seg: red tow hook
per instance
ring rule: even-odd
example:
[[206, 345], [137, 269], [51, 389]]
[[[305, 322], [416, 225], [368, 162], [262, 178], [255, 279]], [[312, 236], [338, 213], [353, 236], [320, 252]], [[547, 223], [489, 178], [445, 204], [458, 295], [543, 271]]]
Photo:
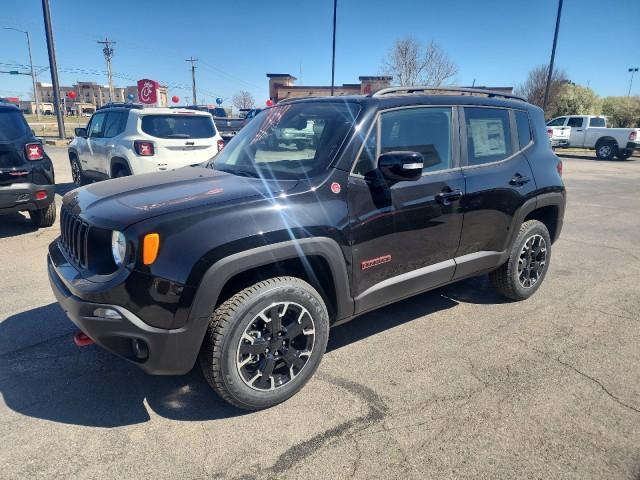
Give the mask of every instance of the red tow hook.
[[87, 336], [84, 332], [80, 331], [79, 331], [74, 335], [73, 339], [76, 346], [81, 347], [87, 346], [93, 344], [94, 340]]

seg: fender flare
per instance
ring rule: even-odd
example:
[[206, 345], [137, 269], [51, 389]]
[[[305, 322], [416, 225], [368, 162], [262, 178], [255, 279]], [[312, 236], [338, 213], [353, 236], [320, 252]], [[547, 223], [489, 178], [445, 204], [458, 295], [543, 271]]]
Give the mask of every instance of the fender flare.
[[115, 155], [111, 157], [109, 164], [109, 168], [108, 177], [112, 179], [112, 174], [114, 166], [114, 165], [121, 164], [127, 167], [128, 168], [130, 173], [133, 174], [133, 172], [130, 164], [128, 160], [121, 156]]
[[336, 321], [352, 316], [354, 311], [354, 301], [350, 294], [350, 286], [346, 263], [343, 253], [336, 241], [327, 237], [310, 238], [286, 241], [254, 248], [236, 253], [221, 259], [208, 268], [201, 279], [191, 307], [188, 322], [202, 323], [206, 324], [225, 284], [234, 276], [245, 271], [280, 261], [311, 256], [321, 256], [329, 266], [334, 282], [336, 301]]

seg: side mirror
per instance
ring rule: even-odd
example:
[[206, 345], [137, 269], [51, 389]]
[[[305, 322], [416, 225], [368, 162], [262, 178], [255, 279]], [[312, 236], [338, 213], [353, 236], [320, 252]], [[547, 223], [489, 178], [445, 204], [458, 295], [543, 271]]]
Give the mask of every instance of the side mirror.
[[415, 181], [421, 179], [424, 162], [423, 164], [423, 155], [417, 152], [403, 151], [394, 151], [381, 154], [378, 158], [378, 167], [384, 178], [390, 181]]
[[75, 128], [74, 133], [75, 131], [75, 136], [78, 137], [86, 138], [87, 137], [87, 133], [86, 128]]

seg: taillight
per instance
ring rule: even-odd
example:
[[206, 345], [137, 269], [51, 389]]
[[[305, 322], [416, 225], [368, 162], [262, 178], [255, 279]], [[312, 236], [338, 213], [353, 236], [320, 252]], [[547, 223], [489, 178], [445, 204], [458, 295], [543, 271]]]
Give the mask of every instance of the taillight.
[[629, 140], [631, 141], [635, 141], [637, 137], [637, 131], [632, 131], [629, 135]]
[[48, 195], [46, 191], [37, 191], [34, 195], [35, 200], [40, 200], [38, 201], [44, 200], [46, 199]]
[[136, 153], [140, 156], [154, 156], [154, 146], [152, 142], [144, 141], [134, 141], [134, 149]]
[[25, 145], [25, 151], [27, 159], [31, 161], [35, 161], [40, 160], [44, 158], [44, 151], [42, 145], [39, 143], [29, 143]]
[[551, 137], [553, 136], [553, 130], [552, 128], [548, 128], [547, 131], [548, 136]]
[[225, 145], [225, 144], [224, 140], [218, 140], [217, 142], [217, 146], [218, 152], [222, 151]]
[[563, 172], [563, 164], [562, 160], [559, 159], [557, 165], [557, 171], [560, 176], [562, 176]]

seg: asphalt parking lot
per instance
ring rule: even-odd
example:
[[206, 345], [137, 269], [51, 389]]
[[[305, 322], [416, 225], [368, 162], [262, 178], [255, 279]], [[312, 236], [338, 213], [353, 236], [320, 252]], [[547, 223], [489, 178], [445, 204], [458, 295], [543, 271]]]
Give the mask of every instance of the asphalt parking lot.
[[[152, 377], [95, 346], [76, 348], [72, 341], [73, 327], [55, 302], [46, 277], [45, 248], [58, 234], [58, 227], [34, 231], [23, 216], [0, 217], [0, 461], [2, 478], [257, 478], [593, 478], [640, 479], [640, 252], [640, 160], [601, 162], [586, 153], [565, 156], [564, 176], [569, 194], [563, 233], [554, 247], [549, 274], [537, 295], [522, 303], [507, 303], [493, 292], [485, 275], [406, 300], [359, 318], [332, 331], [328, 351], [316, 376], [296, 397], [272, 409], [256, 413], [239, 412], [213, 395], [197, 368], [185, 377]], [[65, 150], [52, 148], [60, 194], [72, 188]]]

